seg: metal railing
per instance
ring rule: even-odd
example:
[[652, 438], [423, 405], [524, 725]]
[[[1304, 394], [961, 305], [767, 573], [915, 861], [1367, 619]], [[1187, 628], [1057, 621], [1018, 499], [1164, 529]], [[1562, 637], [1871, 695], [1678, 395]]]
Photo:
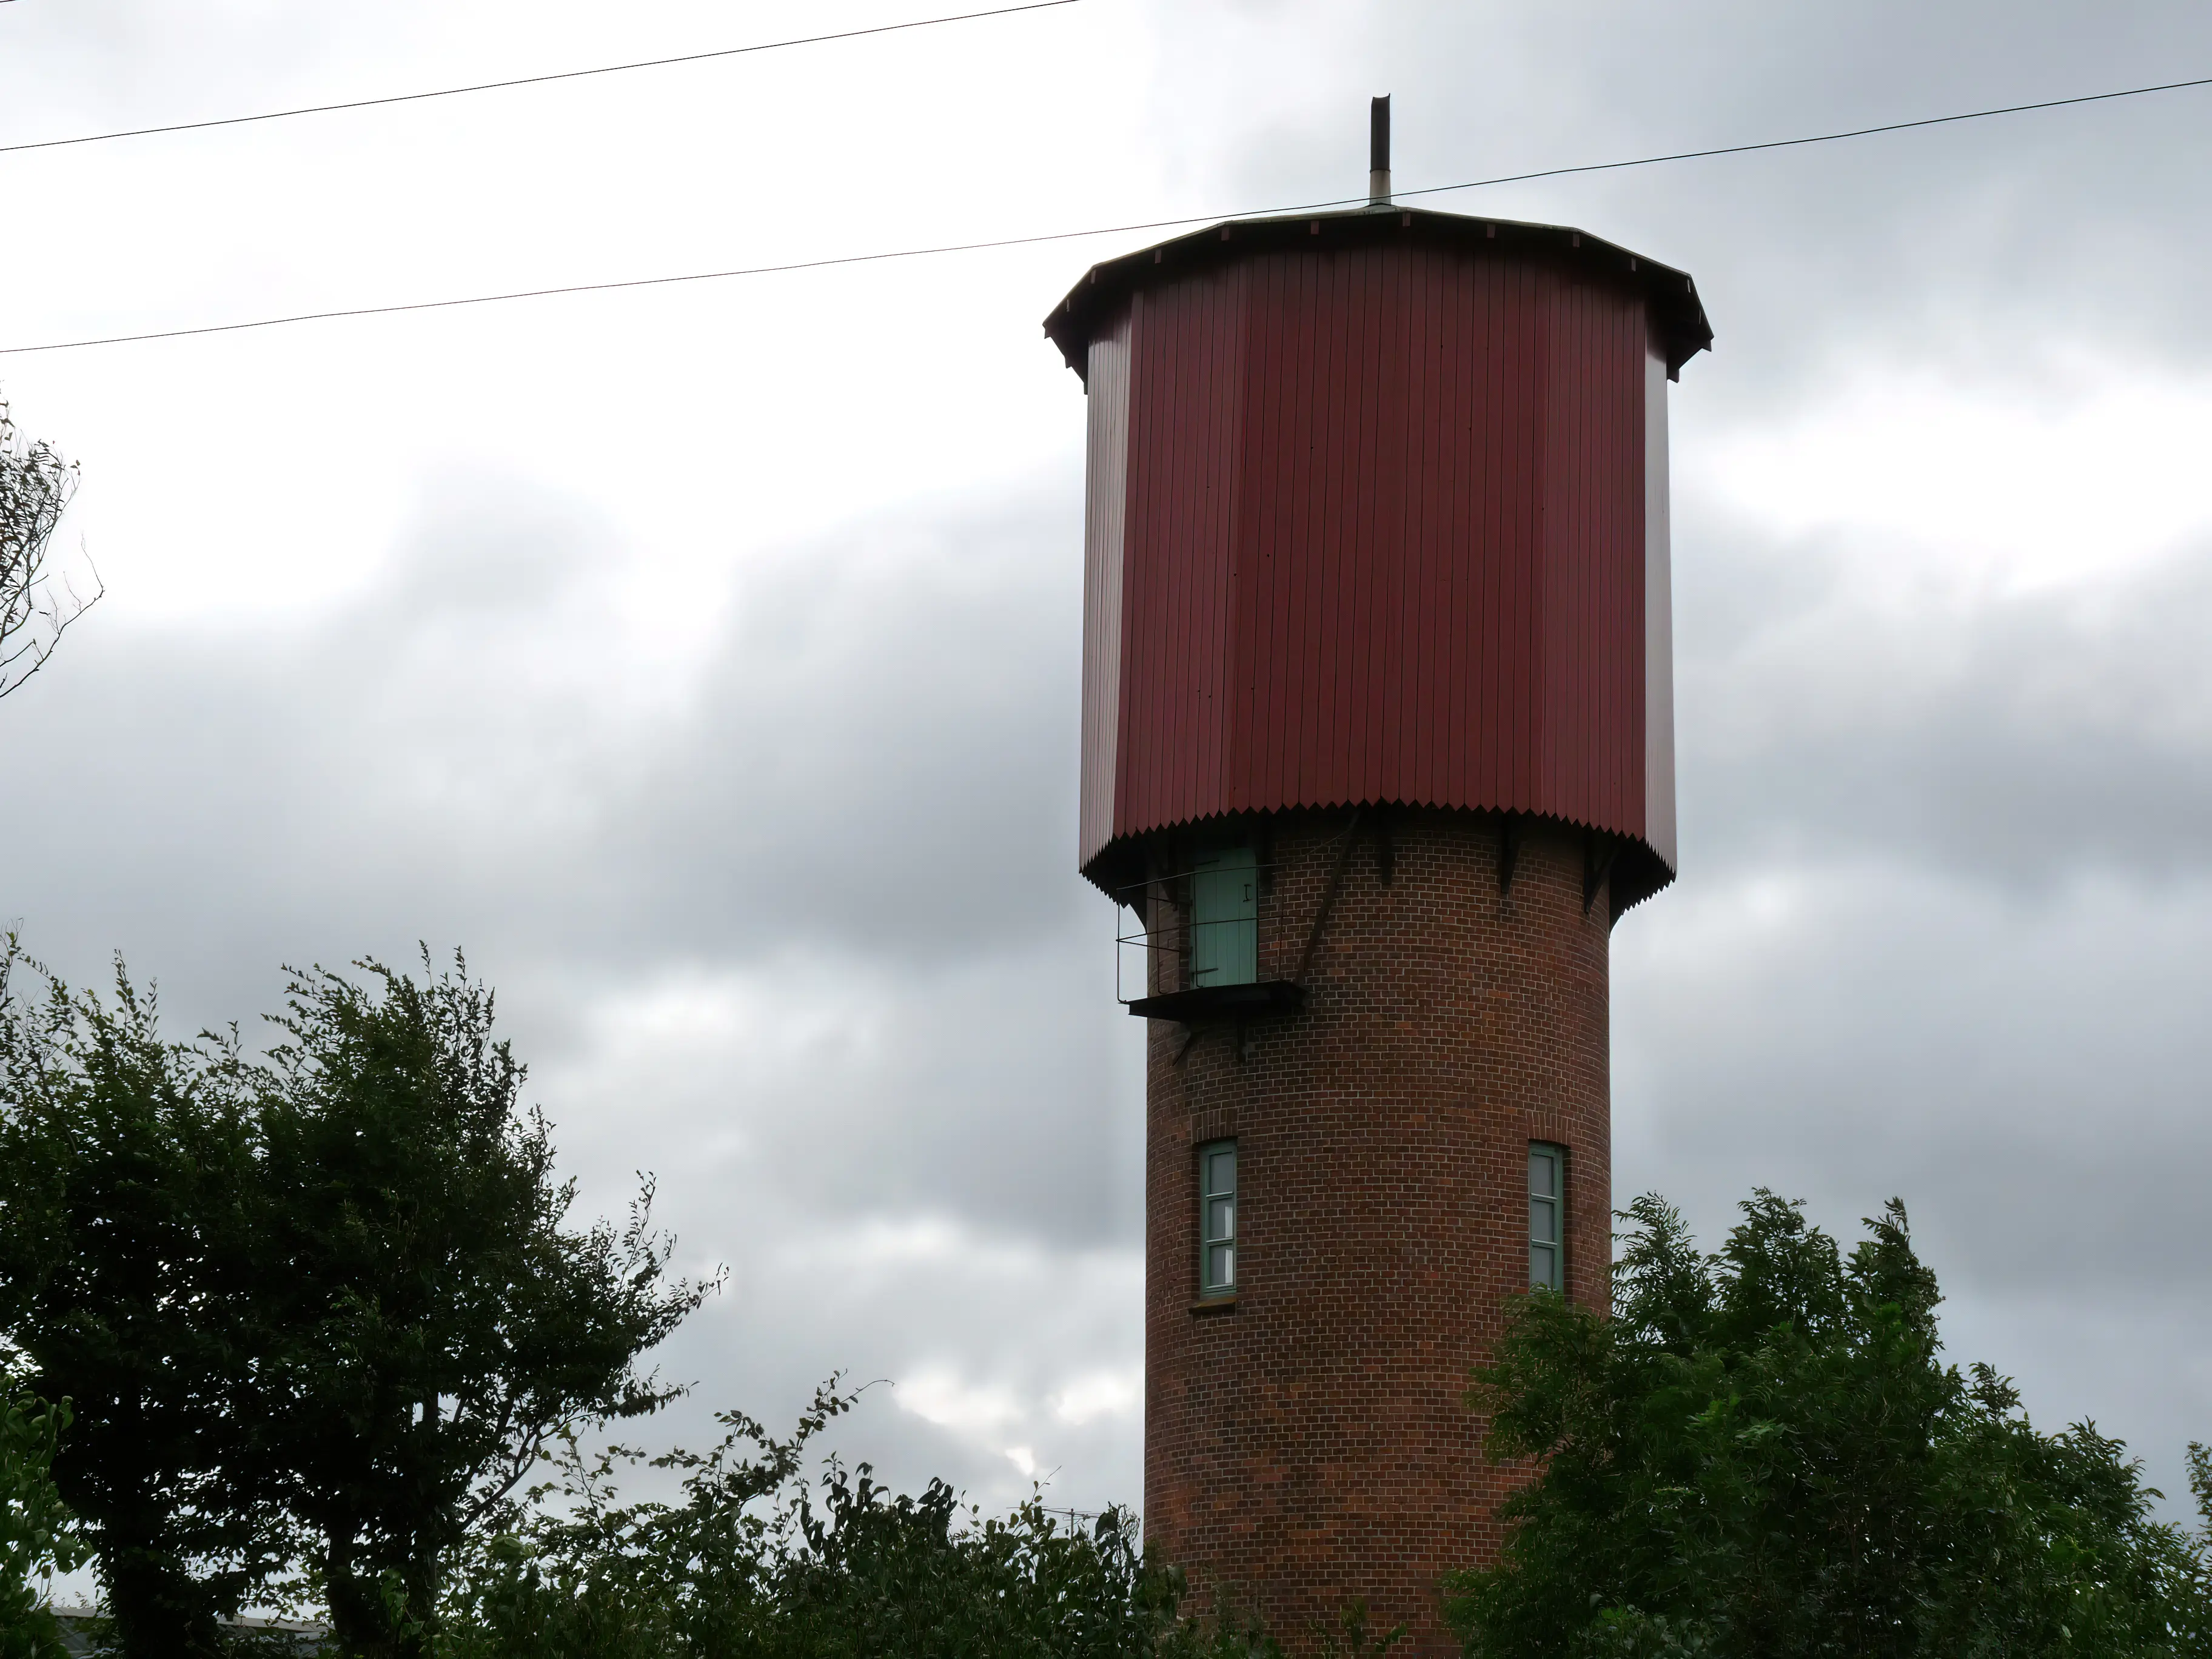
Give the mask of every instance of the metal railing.
[[[1258, 933], [1257, 900], [1269, 890], [1278, 863], [1232, 866], [1237, 874], [1249, 872], [1256, 885], [1253, 915], [1200, 922], [1194, 919], [1194, 882], [1201, 876], [1223, 873], [1218, 867], [1202, 866], [1155, 876], [1113, 890], [1116, 920], [1116, 995], [1124, 1005], [1150, 995], [1193, 988], [1193, 961], [1245, 957], [1253, 962], [1256, 976]], [[1200, 979], [1197, 983], [1241, 983], [1239, 980]], [[1124, 921], [1123, 912], [1134, 913], [1133, 926]]]

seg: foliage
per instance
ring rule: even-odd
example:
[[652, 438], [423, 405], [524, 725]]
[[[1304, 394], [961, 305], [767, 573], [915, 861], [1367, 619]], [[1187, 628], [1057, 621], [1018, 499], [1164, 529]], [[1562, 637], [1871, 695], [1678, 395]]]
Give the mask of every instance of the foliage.
[[58, 592], [46, 562], [51, 543], [76, 484], [77, 472], [46, 442], [21, 441], [6, 404], [0, 402], [0, 698], [16, 689], [44, 666], [62, 633], [101, 597], [94, 572], [94, 592], [81, 597], [65, 580]]
[[1913, 1252], [1903, 1206], [1893, 1202], [1848, 1258], [1794, 1206], [1760, 1190], [1717, 1257], [1700, 1255], [1676, 1211], [1650, 1196], [1632, 1206], [1612, 1320], [1540, 1291], [1521, 1304], [1493, 1362], [1480, 1370], [1469, 1402], [1490, 1415], [1487, 1449], [1494, 1458], [1540, 1460], [1541, 1471], [1503, 1508], [1509, 1540], [1496, 1569], [1455, 1576], [1447, 1605], [1470, 1656], [1712, 1656], [1712, 1659], [1796, 1659], [1796, 1656], [2142, 1656], [2206, 1652], [2205, 1544], [2152, 1521], [2137, 1466], [2087, 1422], [2052, 1436], [2034, 1430], [2009, 1385], [1984, 1366], [1966, 1376], [1938, 1361], [1936, 1278]]
[[155, 999], [139, 994], [118, 964], [112, 1006], [49, 980], [45, 998], [29, 1004], [8, 993], [12, 975], [27, 966], [9, 940], [0, 969], [0, 1323], [30, 1363], [26, 1384], [47, 1399], [70, 1399], [76, 1420], [53, 1470], [62, 1497], [88, 1527], [119, 1638], [130, 1652], [205, 1655], [217, 1651], [217, 1626], [271, 1565], [276, 1537], [271, 1508], [236, 1479], [249, 1421], [253, 1154], [252, 1079], [234, 1041], [186, 1046], [161, 1042]]
[[2193, 1441], [2188, 1448], [2188, 1480], [2197, 1516], [2198, 1528], [2188, 1540], [2178, 1576], [2180, 1581], [2176, 1597], [2176, 1626], [2180, 1636], [2175, 1651], [2196, 1655], [2212, 1654], [2212, 1449]]
[[[365, 985], [330, 972], [294, 975], [281, 1043], [263, 1063], [246, 1060], [234, 1032], [186, 1046], [161, 1042], [156, 1006], [118, 966], [112, 1005], [52, 981], [36, 1004], [0, 993], [0, 1326], [31, 1361], [30, 1383], [48, 1398], [72, 1397], [79, 1422], [54, 1467], [62, 1495], [85, 1521], [125, 1654], [213, 1655], [222, 1649], [221, 1620], [302, 1562], [293, 1590], [326, 1605], [343, 1653], [400, 1656], [427, 1651], [447, 1561], [470, 1527], [501, 1504], [558, 1428], [650, 1411], [672, 1393], [635, 1365], [711, 1288], [668, 1278], [669, 1243], [649, 1230], [649, 1182], [623, 1227], [568, 1225], [574, 1186], [556, 1180], [548, 1126], [520, 1105], [524, 1069], [492, 1035], [494, 1002], [482, 986], [425, 966], [420, 981], [367, 963]], [[28, 967], [9, 945], [0, 974]]]
[[70, 1425], [70, 1411], [67, 1401], [50, 1404], [32, 1398], [9, 1399], [0, 1390], [0, 1659], [63, 1659], [60, 1634], [32, 1580], [74, 1569], [82, 1563], [81, 1546], [52, 1478], [52, 1465], [60, 1437]]
[[740, 1413], [721, 1413], [726, 1437], [707, 1454], [678, 1451], [649, 1460], [649, 1467], [680, 1476], [680, 1495], [671, 1501], [617, 1502], [618, 1474], [646, 1459], [622, 1447], [587, 1458], [571, 1438], [556, 1451], [556, 1478], [511, 1514], [512, 1528], [482, 1548], [456, 1591], [441, 1654], [446, 1659], [852, 1659], [894, 1652], [907, 1659], [1261, 1659], [1280, 1650], [1232, 1618], [1184, 1618], [1181, 1576], [1139, 1547], [1133, 1516], [1110, 1509], [1087, 1528], [1063, 1526], [1034, 1498], [1005, 1519], [982, 1517], [939, 1481], [918, 1497], [891, 1494], [869, 1472], [829, 1459], [812, 1486], [805, 1476], [807, 1442], [854, 1402], [831, 1380], [790, 1437], [776, 1439]]
[[264, 1473], [284, 1482], [287, 1510], [319, 1539], [313, 1567], [343, 1652], [406, 1654], [424, 1651], [447, 1557], [520, 1481], [562, 1425], [649, 1413], [678, 1392], [635, 1370], [635, 1361], [696, 1307], [712, 1286], [665, 1279], [671, 1243], [649, 1231], [649, 1181], [623, 1227], [568, 1228], [574, 1183], [557, 1182], [548, 1124], [519, 1105], [525, 1070], [493, 1032], [494, 1000], [457, 969], [416, 980], [368, 962], [366, 986], [325, 971], [295, 975], [262, 1108], [263, 1261], [285, 1264], [257, 1286], [269, 1337], [259, 1370], [267, 1427], [257, 1451]]

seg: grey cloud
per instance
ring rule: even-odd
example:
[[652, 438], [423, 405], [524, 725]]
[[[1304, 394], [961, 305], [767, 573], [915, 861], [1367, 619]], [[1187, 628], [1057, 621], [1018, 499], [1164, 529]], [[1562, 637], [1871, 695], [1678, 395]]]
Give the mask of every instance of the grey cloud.
[[[1137, 1213], [1112, 1140], [1110, 913], [1073, 877], [1073, 586], [1070, 514], [1022, 506], [861, 529], [744, 571], [688, 704], [671, 714], [601, 693], [621, 663], [563, 663], [600, 614], [597, 573], [621, 568], [607, 532], [553, 501], [483, 484], [438, 501], [387, 580], [305, 634], [235, 632], [220, 640], [97, 635], [0, 727], [0, 768], [42, 781], [38, 810], [16, 816], [11, 913], [73, 978], [98, 978], [108, 947], [169, 982], [179, 1018], [192, 1024], [248, 1016], [274, 1002], [277, 965], [459, 943], [506, 994], [525, 1051], [552, 1066], [589, 1064], [592, 1011], [691, 984], [770, 1012], [757, 1064], [741, 1051], [689, 1055], [679, 1066], [603, 1077], [568, 1119], [610, 1109], [627, 1138], [645, 1102], [677, 1143], [692, 1123], [744, 1130], [758, 1152], [730, 1182], [780, 1182], [829, 1212], [973, 1215], [988, 1234], [1096, 1243]], [[823, 1048], [779, 1073], [775, 1034], [816, 1020]]]
[[446, 938], [609, 966], [665, 952], [728, 962], [802, 945], [892, 950], [917, 965], [1074, 926], [1072, 768], [1060, 762], [1073, 729], [1078, 550], [1073, 507], [1021, 506], [860, 531], [745, 570], [688, 708], [673, 715], [623, 697], [603, 586], [624, 564], [609, 532], [563, 503], [483, 483], [447, 494], [376, 586], [318, 623], [175, 634], [90, 629], [0, 726], [0, 765], [36, 783], [40, 806], [14, 823], [18, 884], [7, 908], [40, 930], [123, 946], [150, 963], [253, 939], [269, 960]]
[[551, 1055], [538, 1073], [539, 1092], [562, 1127], [562, 1144], [599, 1193], [617, 1188], [648, 1147], [681, 1149], [660, 1170], [671, 1198], [704, 1212], [732, 1200], [801, 1205], [822, 1228], [882, 1215], [955, 1221], [994, 1248], [1101, 1249], [1131, 1237], [1141, 1221], [1141, 1112], [1119, 1046], [1131, 1023], [1114, 1004], [1103, 927], [916, 974], [847, 957], [768, 959], [737, 977], [700, 976], [666, 966], [628, 994], [607, 992], [584, 1013], [584, 1028], [533, 1051]]
[[[2201, 879], [2127, 897], [2092, 885], [2033, 904], [1880, 866], [1802, 861], [1702, 879], [1670, 916], [1625, 924], [1618, 943], [1616, 1014], [1624, 1140], [1673, 1173], [1683, 1197], [1799, 1182], [1801, 1195], [1870, 1205], [1895, 1191], [1942, 1234], [1959, 1268], [1989, 1286], [2085, 1285], [2110, 1273], [2126, 1254], [2123, 1232], [2160, 1246], [2129, 1268], [2131, 1282], [2212, 1285], [2212, 1261], [2193, 1244], [2197, 1191], [2212, 1164], [2212, 1121], [2203, 1110], [2212, 1036], [2192, 1019], [2212, 893]], [[2128, 1190], [2127, 1219], [2065, 1194]]]
[[1072, 487], [1053, 507], [933, 528], [927, 556], [805, 549], [741, 592], [732, 624], [690, 711], [660, 738], [627, 788], [634, 809], [617, 833], [613, 855], [631, 867], [659, 935], [716, 955], [795, 936], [843, 945], [866, 942], [916, 964], [1068, 925], [1082, 902], [1072, 883], [1073, 779], [1067, 756], [1075, 727], [1080, 534]]
[[[1686, 842], [1693, 860], [1842, 853], [1938, 867], [1968, 883], [2004, 882], [2044, 887], [2105, 872], [2162, 884], [2198, 871], [2212, 827], [2212, 687], [2199, 644], [2212, 620], [2212, 549], [2189, 549], [2130, 574], [1954, 605], [1936, 599], [1908, 609], [1855, 599], [1842, 577], [1853, 548], [1771, 546], [1740, 540], [1705, 544], [1689, 560], [1677, 612], [1686, 617], [1679, 697]], [[1794, 565], [1790, 594], [1771, 572]]]

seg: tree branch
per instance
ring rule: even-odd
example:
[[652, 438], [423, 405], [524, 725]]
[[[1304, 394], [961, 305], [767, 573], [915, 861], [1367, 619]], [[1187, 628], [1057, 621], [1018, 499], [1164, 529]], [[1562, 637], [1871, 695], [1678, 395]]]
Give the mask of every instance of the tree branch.
[[52, 540], [78, 482], [78, 471], [44, 441], [21, 442], [6, 404], [0, 402], [0, 698], [18, 689], [46, 665], [63, 634], [105, 595], [105, 585], [93, 567], [93, 592], [84, 596], [66, 575], [57, 578], [48, 567]]

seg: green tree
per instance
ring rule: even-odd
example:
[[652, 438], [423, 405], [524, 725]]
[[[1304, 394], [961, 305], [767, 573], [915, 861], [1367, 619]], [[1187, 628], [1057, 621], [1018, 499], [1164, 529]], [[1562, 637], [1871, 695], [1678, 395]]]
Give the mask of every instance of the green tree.
[[494, 1031], [494, 998], [462, 969], [433, 973], [417, 979], [368, 963], [363, 983], [322, 970], [295, 975], [260, 1107], [256, 1304], [264, 1345], [256, 1358], [255, 1474], [314, 1540], [309, 1568], [345, 1656], [407, 1656], [428, 1650], [447, 1564], [471, 1527], [495, 1510], [562, 1429], [652, 1412], [678, 1391], [636, 1370], [639, 1356], [664, 1339], [713, 1287], [666, 1276], [671, 1242], [651, 1232], [649, 1181], [623, 1226], [570, 1227], [574, 1184], [557, 1180], [547, 1122], [520, 1101], [526, 1071]]
[[156, 1006], [118, 966], [112, 1004], [49, 980], [42, 998], [18, 997], [8, 981], [33, 969], [9, 943], [0, 968], [0, 1329], [27, 1359], [27, 1387], [73, 1402], [78, 1420], [53, 1467], [61, 1495], [84, 1522], [124, 1654], [201, 1659], [223, 1650], [222, 1620], [276, 1581], [327, 1607], [343, 1653], [383, 1656], [426, 1651], [448, 1557], [471, 1525], [498, 1507], [559, 1430], [652, 1410], [673, 1393], [636, 1364], [712, 1288], [668, 1277], [669, 1243], [649, 1230], [650, 1182], [623, 1225], [571, 1226], [574, 1187], [556, 1178], [548, 1125], [520, 1102], [524, 1068], [492, 1034], [493, 998], [460, 972], [412, 979], [370, 964], [362, 985], [330, 973], [294, 976], [281, 1043], [264, 1062], [246, 1058], [235, 1032], [185, 1045], [162, 1042]]
[[131, 1655], [212, 1656], [219, 1648], [219, 1623], [281, 1558], [281, 1528], [272, 1508], [234, 1480], [249, 1411], [252, 1337], [250, 1201], [254, 1184], [252, 1079], [232, 1042], [173, 1046], [160, 1039], [155, 1000], [136, 990], [118, 963], [112, 1006], [49, 978], [43, 998], [20, 999], [14, 983], [31, 965], [9, 940], [0, 959], [0, 1328], [29, 1362], [24, 1384], [47, 1400], [70, 1399], [76, 1422], [53, 1468], [62, 1498], [87, 1526], [119, 1642]]
[[56, 1623], [33, 1581], [77, 1567], [82, 1561], [81, 1545], [51, 1476], [57, 1446], [71, 1418], [67, 1401], [49, 1404], [33, 1398], [11, 1398], [0, 1378], [0, 1659], [64, 1659], [65, 1650]]
[[[2121, 1446], [2085, 1423], [2053, 1436], [2035, 1430], [2010, 1386], [1984, 1366], [1964, 1375], [1939, 1360], [1936, 1279], [1913, 1251], [1903, 1207], [1893, 1202], [1847, 1257], [1794, 1206], [1759, 1191], [1717, 1257], [1700, 1254], [1676, 1211], [1649, 1196], [1632, 1206], [1611, 1320], [1541, 1291], [1520, 1304], [1494, 1361], [1480, 1370], [1469, 1402], [1488, 1415], [1489, 1455], [1541, 1466], [1503, 1510], [1508, 1540], [1495, 1569], [1458, 1575], [1447, 1584], [1450, 1614], [1471, 1656], [1697, 1655], [1739, 1659], [1809, 1656], [2145, 1656], [2205, 1653], [2204, 1544], [2149, 1518], [2150, 1492]], [[2212, 1492], [2212, 1474], [2196, 1453], [2200, 1500]]]

